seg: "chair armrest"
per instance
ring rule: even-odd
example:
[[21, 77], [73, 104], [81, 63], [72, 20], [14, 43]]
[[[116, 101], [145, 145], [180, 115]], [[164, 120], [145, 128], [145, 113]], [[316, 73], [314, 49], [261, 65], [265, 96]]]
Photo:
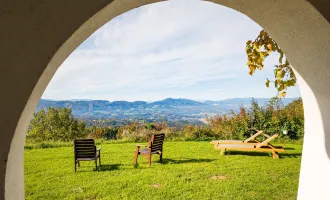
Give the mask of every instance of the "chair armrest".
[[102, 147], [100, 147], [96, 150], [99, 151], [100, 151]]
[[140, 147], [147, 147], [147, 145], [138, 144], [137, 143], [135, 152], [138, 152], [140, 149]]

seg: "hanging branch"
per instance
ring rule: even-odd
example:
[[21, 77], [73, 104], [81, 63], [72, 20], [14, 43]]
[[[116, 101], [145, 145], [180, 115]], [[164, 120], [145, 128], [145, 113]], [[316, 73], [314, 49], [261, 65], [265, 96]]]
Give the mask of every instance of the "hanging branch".
[[264, 68], [264, 60], [271, 54], [269, 53], [275, 52], [279, 53], [279, 64], [274, 66], [275, 67], [274, 72], [274, 81], [267, 79], [265, 84], [269, 89], [271, 81], [273, 83], [278, 92], [278, 97], [282, 98], [286, 96], [286, 91], [288, 87], [295, 86], [296, 82], [296, 78], [292, 69], [292, 67], [288, 60], [274, 39], [272, 39], [270, 35], [263, 29], [258, 36], [254, 41], [250, 40], [246, 42], [246, 53], [248, 57], [248, 61], [247, 64], [250, 70], [249, 73], [251, 76], [255, 73], [256, 69], [261, 70]]

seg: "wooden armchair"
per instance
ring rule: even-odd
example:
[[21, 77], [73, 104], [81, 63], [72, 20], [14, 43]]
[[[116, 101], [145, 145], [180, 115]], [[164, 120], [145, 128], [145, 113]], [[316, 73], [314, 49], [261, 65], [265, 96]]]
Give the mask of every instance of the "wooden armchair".
[[[160, 162], [162, 162], [163, 150], [163, 143], [165, 136], [165, 134], [161, 133], [163, 134], [156, 134], [152, 135], [151, 139], [148, 146], [144, 145], [138, 145], [136, 146], [134, 163], [135, 165], [137, 164], [138, 156], [141, 155], [146, 157], [148, 161], [149, 167], [151, 166], [151, 156], [154, 154], [158, 154], [160, 157]], [[148, 147], [141, 150], [140, 147], [143, 147]]]
[[79, 168], [80, 166], [80, 161], [90, 161], [94, 160], [96, 166], [96, 170], [98, 169], [97, 164], [97, 159], [99, 159], [99, 166], [101, 166], [101, 159], [100, 152], [101, 148], [100, 146], [97, 150], [95, 144], [94, 139], [76, 139], [74, 142], [74, 155], [75, 173], [76, 171], [76, 167], [77, 163]]

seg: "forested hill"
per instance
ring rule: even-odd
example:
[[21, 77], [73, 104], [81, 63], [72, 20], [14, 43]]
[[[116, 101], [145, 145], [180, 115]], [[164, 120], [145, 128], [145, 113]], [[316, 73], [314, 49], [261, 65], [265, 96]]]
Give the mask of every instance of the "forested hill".
[[[105, 118], [135, 118], [156, 119], [164, 117], [170, 119], [181, 119], [200, 118], [205, 116], [205, 114], [211, 115], [227, 113], [231, 110], [237, 111], [240, 106], [248, 107], [250, 105], [252, 98], [236, 98], [217, 101], [205, 101], [201, 102], [188, 99], [178, 99], [168, 98], [163, 100], [153, 102], [137, 101], [132, 102], [124, 101], [115, 101], [111, 102], [104, 100], [67, 100], [61, 101], [41, 99], [37, 107], [36, 111], [50, 107], [61, 108], [71, 108], [75, 116], [80, 117]], [[269, 101], [269, 98], [255, 98], [259, 105], [263, 105]], [[282, 101], [284, 106], [298, 98], [284, 98]]]

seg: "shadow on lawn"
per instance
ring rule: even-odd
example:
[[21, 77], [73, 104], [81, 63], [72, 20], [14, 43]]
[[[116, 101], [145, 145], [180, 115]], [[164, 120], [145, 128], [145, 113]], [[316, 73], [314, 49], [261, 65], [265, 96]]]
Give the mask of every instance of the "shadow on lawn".
[[102, 166], [98, 166], [98, 170], [95, 169], [95, 165], [92, 169], [91, 166], [82, 166], [77, 168], [77, 172], [79, 173], [80, 172], [87, 172], [104, 171], [108, 171], [119, 170], [119, 166], [121, 166], [124, 164], [110, 164], [112, 165], [105, 164], [100, 165]]
[[301, 157], [302, 153], [286, 153], [282, 154], [278, 154], [280, 155], [280, 158], [285, 157], [294, 158]]
[[[230, 152], [226, 152], [226, 155], [230, 156], [231, 155], [239, 155], [256, 156], [270, 156], [271, 158], [271, 153], [261, 152], [244, 152], [236, 151], [238, 152], [232, 151]], [[303, 154], [301, 153], [279, 153], [279, 157], [282, 158], [287, 157], [292, 158], [296, 158], [301, 156]]]
[[118, 170], [120, 165], [121, 166], [124, 164], [113, 164], [109, 165], [105, 164], [106, 165], [102, 164], [99, 168], [98, 171], [109, 171]]
[[284, 150], [295, 150], [295, 148], [293, 148], [285, 147]]
[[289, 147], [277, 146], [273, 146], [276, 148], [283, 148], [285, 150], [295, 150], [295, 148]]
[[176, 160], [172, 159], [164, 158], [161, 164], [176, 164], [191, 163], [198, 163], [207, 162], [211, 162], [217, 159], [180, 159]]

